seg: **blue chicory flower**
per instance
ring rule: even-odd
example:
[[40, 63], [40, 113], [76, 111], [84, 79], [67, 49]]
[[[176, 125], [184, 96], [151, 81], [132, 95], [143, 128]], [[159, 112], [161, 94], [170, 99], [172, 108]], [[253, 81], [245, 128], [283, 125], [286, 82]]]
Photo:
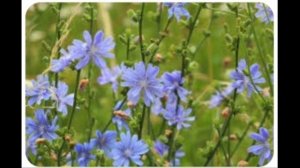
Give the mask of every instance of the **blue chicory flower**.
[[132, 138], [130, 133], [129, 131], [125, 134], [126, 133], [121, 133], [120, 138], [121, 136], [121, 141], [116, 143], [115, 147], [112, 150], [112, 154], [114, 162], [113, 161], [113, 166], [124, 166], [128, 167], [131, 161], [135, 164], [142, 167], [143, 163], [141, 160], [141, 155], [142, 155], [148, 152], [148, 145], [141, 140], [138, 140], [138, 139], [137, 135], [133, 135]]
[[274, 16], [271, 8], [266, 5], [265, 5], [261, 3], [256, 3], [256, 5], [255, 5], [258, 10], [255, 14], [255, 16], [261, 20], [263, 22], [267, 24], [271, 22], [273, 22], [274, 18]]
[[260, 157], [259, 161], [259, 165], [261, 166], [264, 164], [265, 160], [271, 160], [272, 157], [271, 152], [270, 146], [268, 142], [269, 134], [268, 130], [265, 128], [261, 127], [259, 130], [259, 134], [257, 133], [252, 133], [250, 136], [251, 139], [255, 140], [258, 144], [256, 145], [254, 145], [248, 148], [248, 152], [258, 156]]
[[118, 80], [117, 80], [120, 75], [121, 75], [121, 71], [120, 67], [116, 66], [111, 69], [107, 68], [103, 68], [101, 72], [102, 74], [103, 75], [98, 78], [98, 82], [101, 86], [102, 85], [109, 83], [112, 84], [113, 91], [116, 93], [118, 88]]
[[170, 166], [175, 166], [176, 167], [180, 166], [180, 159], [185, 156], [185, 152], [181, 149], [178, 149], [175, 153], [175, 160], [171, 160]]
[[105, 58], [114, 58], [114, 54], [110, 52], [115, 46], [115, 44], [112, 37], [105, 38], [103, 33], [102, 31], [98, 31], [93, 40], [91, 35], [88, 31], [84, 31], [83, 34], [84, 42], [79, 40], [73, 40], [74, 52], [76, 56], [81, 58], [75, 67], [78, 70], [83, 68], [90, 62], [91, 58], [95, 64], [96, 65], [100, 68], [104, 68], [106, 67], [106, 63], [104, 59]]
[[56, 72], [60, 72], [62, 71], [67, 67], [75, 60], [74, 55], [75, 55], [73, 51], [74, 46], [69, 46], [67, 52], [65, 49], [61, 49], [60, 52], [61, 55], [59, 59], [53, 59], [51, 62], [51, 71]]
[[81, 166], [88, 166], [89, 162], [97, 157], [91, 153], [91, 152], [95, 146], [94, 146], [95, 144], [91, 142], [87, 143], [79, 144], [76, 144], [75, 149], [75, 150], [77, 153], [77, 159], [78, 157], [77, 161], [80, 167]]
[[149, 107], [151, 102], [154, 102], [155, 97], [161, 97], [162, 95], [162, 89], [161, 85], [159, 81], [156, 77], [158, 75], [159, 69], [159, 68], [154, 66], [150, 64], [146, 67], [144, 63], [143, 62], [139, 62], [134, 65], [134, 68], [122, 68], [123, 71], [122, 76], [123, 81], [120, 85], [124, 87], [129, 87], [129, 91], [127, 93], [128, 98], [132, 103], [136, 104], [139, 100], [140, 96], [144, 95], [143, 96], [145, 105]]
[[96, 138], [91, 140], [91, 142], [95, 144], [96, 147], [104, 151], [107, 156], [110, 156], [111, 149], [113, 148], [116, 142], [117, 133], [114, 131], [106, 131], [105, 133], [101, 133], [101, 132], [97, 130], [96, 133]]
[[72, 106], [73, 106], [74, 96], [74, 94], [71, 94], [67, 95], [68, 89], [68, 87], [66, 83], [60, 81], [58, 82], [58, 86], [59, 87], [55, 88], [55, 99], [57, 103], [57, 111], [62, 112], [64, 116], [67, 115], [67, 105]]
[[180, 21], [181, 17], [184, 16], [188, 19], [190, 18], [190, 14], [189, 13], [184, 7], [186, 4], [187, 3], [177, 2], [179, 3], [167, 2], [163, 4], [169, 8], [168, 11], [168, 18], [170, 18], [174, 16], [175, 16], [176, 20], [179, 21]]
[[175, 100], [177, 96], [176, 96], [175, 92], [176, 92], [182, 101], [186, 102], [186, 97], [189, 93], [183, 86], [184, 80], [181, 76], [181, 72], [179, 71], [174, 71], [171, 73], [167, 72], [162, 75], [162, 81], [164, 85], [163, 88], [164, 92], [166, 92], [168, 96], [168, 100], [169, 99]]
[[36, 82], [35, 80], [32, 80], [32, 85], [30, 88], [26, 88], [26, 96], [29, 97], [28, 102], [29, 105], [31, 106], [36, 103], [36, 104], [40, 105], [41, 101], [44, 100], [49, 100], [52, 94], [52, 89], [50, 86], [49, 79], [47, 75], [39, 75], [38, 74]]
[[[167, 104], [166, 110], [164, 113], [164, 118], [168, 121], [168, 125], [173, 126], [171, 125], [176, 125], [176, 127], [179, 131], [180, 130], [183, 128], [187, 128], [191, 126], [190, 121], [194, 121], [195, 119], [194, 115], [193, 117], [188, 116], [191, 114], [192, 110], [191, 108], [185, 109], [184, 109], [182, 105], [178, 105], [178, 108], [176, 107], [176, 103], [174, 104]], [[176, 113], [176, 108], [177, 108], [177, 112]]]
[[168, 153], [169, 147], [165, 144], [158, 140], [156, 140], [154, 146], [155, 152], [157, 153], [162, 157], [166, 155]]
[[[169, 146], [167, 146], [167, 145], [163, 143], [158, 140], [157, 139], [154, 145], [154, 148], [155, 152], [156, 152], [162, 157], [168, 154]], [[175, 153], [175, 159], [172, 159], [170, 162], [170, 166], [180, 166], [180, 158], [181, 158], [186, 155], [185, 154], [182, 149], [178, 149]]]
[[[232, 87], [238, 90], [236, 91], [239, 93], [241, 93], [246, 87], [248, 91], [248, 97], [250, 97], [253, 91], [254, 92], [255, 90], [255, 86], [259, 92], [260, 91], [262, 90], [257, 84], [265, 83], [265, 79], [263, 78], [261, 73], [259, 70], [259, 65], [257, 64], [253, 64], [252, 66], [251, 64], [249, 76], [248, 74], [245, 73], [246, 68], [247, 70], [247, 65], [245, 59], [241, 59], [239, 63], [237, 69], [231, 72], [230, 77], [234, 80], [236, 80], [232, 83]], [[249, 77], [250, 74], [253, 80], [254, 86], [251, 82], [251, 81]]]
[[154, 115], [158, 115], [164, 112], [164, 109], [161, 101], [159, 97], [157, 97], [156, 99], [155, 97], [153, 104], [151, 106], [151, 111]]
[[39, 138], [44, 138], [50, 141], [51, 141], [57, 138], [57, 134], [54, 132], [58, 129], [57, 122], [57, 115], [52, 121], [48, 121], [47, 115], [44, 111], [43, 109], [37, 109], [35, 112], [35, 120], [34, 120], [31, 118], [27, 118], [26, 121], [26, 133], [29, 134], [29, 138], [28, 140], [29, 144], [35, 143], [35, 141]]
[[232, 86], [228, 86], [224, 91], [217, 91], [216, 94], [214, 94], [211, 98], [210, 102], [210, 106], [208, 107], [213, 108], [219, 106], [223, 101], [225, 99], [233, 92], [234, 88]]

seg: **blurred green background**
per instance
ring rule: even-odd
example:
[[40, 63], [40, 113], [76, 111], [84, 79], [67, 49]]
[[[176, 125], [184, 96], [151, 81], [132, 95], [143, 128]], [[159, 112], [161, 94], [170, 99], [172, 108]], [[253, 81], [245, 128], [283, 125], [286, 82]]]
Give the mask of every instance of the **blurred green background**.
[[[236, 29], [237, 19], [235, 15], [226, 4], [214, 3], [206, 3], [207, 8], [202, 9], [190, 43], [190, 49], [194, 50], [201, 42], [201, 46], [195, 55], [195, 60], [199, 66], [191, 72], [190, 77], [186, 77], [186, 82], [192, 92], [191, 97], [193, 108], [193, 113], [196, 117], [191, 128], [181, 130], [180, 136], [186, 156], [182, 160], [182, 166], [202, 166], [205, 160], [202, 156], [201, 148], [205, 148], [207, 141], [216, 140], [217, 134], [213, 125], [225, 121], [220, 114], [225, 107], [208, 109], [208, 101], [220, 83], [230, 83], [229, 73], [234, 67], [234, 54], [226, 45], [224, 25], [228, 25], [228, 31], [232, 36], [236, 35]], [[45, 46], [52, 48], [56, 41], [56, 33], [57, 16], [52, 7], [57, 4], [39, 3], [29, 7], [26, 16], [26, 79], [33, 79], [44, 71], [49, 65], [49, 59], [50, 53]], [[127, 13], [128, 9], [138, 10], [142, 7], [140, 3], [95, 3], [97, 10], [93, 33], [101, 29], [108, 35], [112, 35], [116, 43], [114, 51], [116, 60], [107, 60], [111, 66], [122, 63], [126, 58], [126, 46], [120, 40], [119, 35], [130, 31], [134, 36], [138, 36], [138, 24], [131, 20]], [[164, 39], [158, 51], [165, 59], [160, 64], [160, 75], [167, 71], [179, 70], [181, 65], [181, 58], [173, 52], [189, 34], [184, 22], [172, 21], [169, 30], [169, 36]], [[92, 100], [92, 115], [96, 120], [94, 130], [103, 128], [109, 119], [114, 105], [112, 89], [110, 85], [99, 85], [96, 80], [100, 74], [100, 70], [94, 66], [91, 83], [96, 96]], [[231, 132], [239, 137], [250, 121], [259, 122], [263, 114], [260, 106], [260, 101], [257, 95], [248, 98], [244, 95], [238, 97], [237, 102], [241, 110], [234, 118], [231, 125]], [[65, 48], [70, 45], [73, 39], [82, 39], [83, 30], [89, 30], [89, 23], [84, 19], [85, 3], [76, 9], [77, 3], [62, 3], [61, 20], [65, 21], [75, 13], [74, 9], [78, 12], [70, 24], [68, 37], [63, 42], [61, 47]], [[273, 42], [272, 38], [273, 24], [267, 25], [256, 19], [255, 27], [270, 67], [273, 65]], [[159, 33], [156, 22], [153, 16], [157, 9], [157, 3], [146, 3], [143, 25], [144, 42], [150, 45], [150, 40], [158, 38]], [[83, 104], [80, 110], [75, 113], [73, 127], [76, 132], [75, 139], [79, 142], [85, 142], [88, 128], [86, 109]], [[256, 45], [251, 35], [250, 40], [246, 40], [247, 33], [241, 35], [240, 58], [244, 58], [247, 51], [251, 50], [251, 63], [260, 62]], [[67, 68], [63, 73], [60, 73], [60, 79], [69, 85], [69, 93], [74, 93], [76, 73]], [[235, 165], [247, 155], [247, 149], [252, 142], [247, 136], [233, 158], [232, 164]], [[240, 15], [238, 22], [244, 23], [249, 19], [246, 9], [246, 4], [240, 3], [239, 7]], [[220, 149], [213, 161], [214, 165], [226, 165]], [[139, 47], [130, 53], [129, 59], [136, 62], [141, 60]], [[167, 22], [167, 9], [165, 6], [162, 11], [161, 31]], [[158, 131], [162, 119], [152, 117], [154, 130]], [[193, 3], [186, 5], [191, 15], [195, 16], [197, 6]], [[273, 128], [272, 120], [268, 120], [264, 127]], [[26, 116], [33, 116], [33, 110], [28, 107]], [[61, 126], [67, 123], [67, 117], [60, 121]], [[251, 165], [256, 165], [258, 159], [253, 157]], [[87, 77], [86, 67], [80, 78]], [[116, 95], [116, 99], [122, 100], [120, 92]], [[255, 125], [250, 127], [250, 131], [257, 131]], [[85, 98], [85, 92], [79, 92], [80, 97]], [[205, 38], [205, 32], [210, 32], [210, 36]], [[253, 13], [255, 12], [254, 4], [251, 4]], [[233, 140], [231, 144], [234, 146], [238, 142]], [[111, 124], [110, 129], [116, 129]], [[267, 87], [267, 83], [262, 86]]]

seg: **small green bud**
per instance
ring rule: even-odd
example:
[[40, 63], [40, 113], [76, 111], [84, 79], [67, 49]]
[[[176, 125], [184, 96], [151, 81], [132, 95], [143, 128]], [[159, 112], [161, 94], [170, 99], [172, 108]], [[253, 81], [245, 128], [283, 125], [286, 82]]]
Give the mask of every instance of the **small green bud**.
[[228, 33], [225, 34], [225, 39], [227, 43], [232, 43], [233, 41], [233, 37]]
[[129, 28], [126, 28], [125, 33], [128, 38], [129, 38], [132, 32], [133, 31]]
[[193, 61], [189, 63], [188, 68], [190, 71], [196, 70], [200, 67], [199, 66], [198, 62], [194, 61]]
[[211, 35], [211, 31], [209, 30], [204, 30], [203, 33], [205, 37], [209, 37]]
[[124, 44], [127, 44], [127, 40], [125, 36], [122, 34], [121, 34], [118, 36], [120, 41]]
[[127, 60], [125, 60], [124, 63], [124, 65], [128, 67], [132, 67], [134, 64], [134, 62]]
[[225, 22], [224, 25], [225, 32], [228, 33], [229, 29], [228, 23]]
[[42, 62], [44, 63], [48, 63], [49, 61], [49, 56], [45, 56], [43, 57], [42, 58]]
[[132, 9], [130, 9], [127, 11], [127, 15], [135, 22], [138, 22], [138, 16], [136, 12]]

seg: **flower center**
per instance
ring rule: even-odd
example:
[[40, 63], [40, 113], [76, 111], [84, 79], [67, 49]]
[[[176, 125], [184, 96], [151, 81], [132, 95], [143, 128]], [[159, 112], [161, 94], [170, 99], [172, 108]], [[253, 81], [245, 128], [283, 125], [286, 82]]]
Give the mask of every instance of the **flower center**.
[[125, 157], [130, 157], [132, 153], [133, 152], [129, 149], [126, 149], [124, 152]]
[[45, 126], [44, 125], [40, 125], [39, 127], [39, 131], [42, 133], [44, 133], [45, 129]]
[[97, 51], [97, 47], [93, 45], [92, 46], [90, 49], [89, 55], [90, 53], [90, 55], [94, 55]]
[[140, 80], [140, 86], [143, 88], [147, 88], [148, 84], [146, 80], [142, 80], [141, 82]]

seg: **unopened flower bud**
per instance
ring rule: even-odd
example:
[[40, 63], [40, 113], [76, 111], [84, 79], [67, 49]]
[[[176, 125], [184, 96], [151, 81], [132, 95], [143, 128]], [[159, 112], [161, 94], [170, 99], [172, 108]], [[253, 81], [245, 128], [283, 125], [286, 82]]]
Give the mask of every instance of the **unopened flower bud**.
[[129, 101], [127, 102], [127, 106], [131, 109], [135, 107], [135, 104], [133, 102]]
[[129, 117], [124, 111], [118, 110], [119, 111], [115, 111], [112, 113], [116, 116], [120, 116], [119, 117], [126, 120], [130, 118]]
[[269, 97], [270, 95], [270, 88], [268, 87], [266, 88], [264, 88], [262, 92], [263, 96], [265, 97]]
[[162, 56], [160, 53], [157, 53], [154, 58], [156, 62], [161, 62], [163, 57]]
[[255, 129], [258, 129], [260, 124], [259, 122], [255, 122], [254, 125]]
[[64, 135], [66, 136], [64, 137], [67, 142], [69, 142], [73, 139], [72, 138], [70, 134], [66, 134], [68, 135]]
[[163, 95], [162, 99], [161, 97], [162, 102], [167, 102], [168, 98], [168, 96], [167, 95]]
[[57, 159], [57, 155], [53, 152], [51, 152], [51, 156], [50, 156], [52, 160], [56, 161]]
[[77, 143], [73, 140], [72, 139], [69, 143], [69, 146], [72, 150], [76, 144]]
[[172, 130], [168, 129], [166, 129], [165, 132], [165, 136], [170, 137], [172, 134], [173, 133]]
[[235, 134], [231, 134], [229, 137], [230, 140], [233, 141], [237, 140], [237, 136]]
[[221, 114], [224, 119], [227, 119], [228, 118], [230, 114], [230, 110], [229, 107], [226, 107], [226, 108], [222, 110]]
[[242, 160], [240, 161], [239, 161], [237, 166], [242, 167], [247, 167], [249, 165], [247, 161]]
[[89, 80], [87, 79], [82, 79], [81, 81], [80, 79], [79, 90], [82, 91], [87, 87], [87, 86], [89, 82]]
[[166, 161], [165, 161], [163, 165], [163, 167], [170, 167], [171, 166], [170, 162]]
[[224, 68], [228, 68], [230, 65], [232, 61], [232, 58], [228, 56], [226, 56], [223, 61]]
[[43, 144], [47, 141], [46, 140], [45, 138], [39, 138], [35, 141], [37, 143], [35, 144], [41, 145], [39, 144]]

